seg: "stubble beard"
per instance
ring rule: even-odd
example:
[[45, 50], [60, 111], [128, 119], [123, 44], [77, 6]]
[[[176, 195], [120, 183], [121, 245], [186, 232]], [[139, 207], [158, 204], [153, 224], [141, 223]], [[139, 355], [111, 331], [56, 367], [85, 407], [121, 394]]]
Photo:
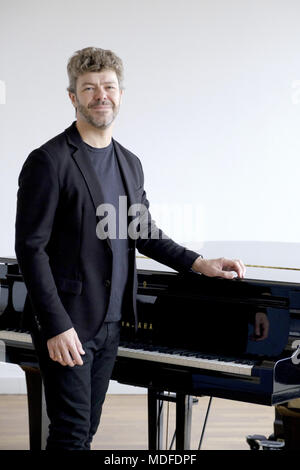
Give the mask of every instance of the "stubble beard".
[[112, 105], [111, 108], [112, 112], [109, 117], [105, 118], [105, 117], [98, 116], [100, 117], [98, 119], [92, 115], [89, 111], [89, 108], [86, 107], [80, 103], [78, 99], [77, 98], [77, 103], [76, 110], [77, 108], [77, 113], [79, 112], [89, 124], [98, 129], [107, 129], [112, 123], [115, 119], [118, 113], [120, 107]]

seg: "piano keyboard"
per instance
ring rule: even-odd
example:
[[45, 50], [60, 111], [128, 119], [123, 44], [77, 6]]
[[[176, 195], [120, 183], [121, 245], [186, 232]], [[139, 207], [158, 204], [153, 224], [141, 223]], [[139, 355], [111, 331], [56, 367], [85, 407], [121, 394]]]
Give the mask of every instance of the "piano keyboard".
[[0, 340], [6, 341], [9, 342], [15, 342], [20, 343], [20, 347], [22, 343], [32, 345], [32, 341], [31, 336], [29, 333], [22, 332], [14, 330], [0, 330]]
[[241, 360], [234, 359], [230, 360], [224, 357], [219, 359], [218, 356], [209, 356], [204, 354], [188, 351], [181, 351], [177, 353], [176, 350], [167, 352], [168, 348], [162, 348], [167, 351], [161, 351], [149, 350], [142, 348], [140, 349], [135, 347], [131, 348], [127, 346], [119, 346], [118, 351], [118, 356], [157, 362], [172, 364], [179, 366], [202, 369], [226, 373], [251, 376], [255, 361]]
[[[176, 351], [168, 352], [168, 348], [161, 348], [165, 351], [153, 350], [153, 347], [149, 350], [137, 347], [129, 344], [128, 346], [119, 346], [118, 351], [118, 356], [123, 357], [157, 362], [192, 368], [204, 369], [214, 371], [233, 374], [251, 376], [252, 370], [254, 365], [254, 361], [219, 358], [217, 356], [211, 357], [187, 351], [178, 353]], [[25, 347], [32, 346], [32, 342], [31, 335], [28, 333], [10, 330], [0, 330], [0, 340], [6, 341], [8, 344], [11, 343], [18, 344], [21, 348], [23, 344]]]

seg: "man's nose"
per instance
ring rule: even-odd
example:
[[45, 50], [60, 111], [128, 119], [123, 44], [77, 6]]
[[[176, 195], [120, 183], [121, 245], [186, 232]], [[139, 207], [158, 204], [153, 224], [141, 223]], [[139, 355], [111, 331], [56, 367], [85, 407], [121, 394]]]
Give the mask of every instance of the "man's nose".
[[107, 95], [105, 89], [101, 87], [99, 87], [95, 89], [95, 93], [94, 98], [98, 100], [103, 101], [107, 98]]

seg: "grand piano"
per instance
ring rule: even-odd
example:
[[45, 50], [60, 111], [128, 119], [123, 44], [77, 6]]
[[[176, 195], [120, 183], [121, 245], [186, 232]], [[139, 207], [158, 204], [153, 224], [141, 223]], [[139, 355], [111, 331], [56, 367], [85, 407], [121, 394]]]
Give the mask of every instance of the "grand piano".
[[[300, 397], [300, 283], [293, 281], [283, 281], [259, 279], [233, 279], [210, 278], [191, 272], [183, 274], [174, 272], [150, 269], [138, 269], [138, 306], [139, 322], [137, 333], [132, 322], [126, 320], [122, 322], [121, 340], [112, 378], [120, 383], [146, 388], [148, 393], [148, 441], [150, 450], [162, 449], [162, 403], [173, 400], [176, 404], [176, 449], [189, 449], [193, 400], [200, 396], [218, 397], [271, 406], [281, 404]], [[5, 347], [4, 360], [18, 365], [25, 371], [28, 397], [30, 449], [37, 450], [44, 448], [48, 424], [39, 367], [24, 313], [26, 290], [17, 262], [14, 258], [0, 258], [0, 341]], [[254, 333], [258, 314], [264, 318], [264, 323], [269, 327], [267, 337], [262, 340]]]

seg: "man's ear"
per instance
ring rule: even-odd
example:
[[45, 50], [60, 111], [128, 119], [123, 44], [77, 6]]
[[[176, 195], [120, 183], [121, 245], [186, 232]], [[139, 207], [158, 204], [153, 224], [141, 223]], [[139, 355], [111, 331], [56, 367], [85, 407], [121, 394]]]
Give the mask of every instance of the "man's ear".
[[76, 110], [76, 95], [74, 93], [70, 92], [69, 93], [69, 97], [72, 103]]

